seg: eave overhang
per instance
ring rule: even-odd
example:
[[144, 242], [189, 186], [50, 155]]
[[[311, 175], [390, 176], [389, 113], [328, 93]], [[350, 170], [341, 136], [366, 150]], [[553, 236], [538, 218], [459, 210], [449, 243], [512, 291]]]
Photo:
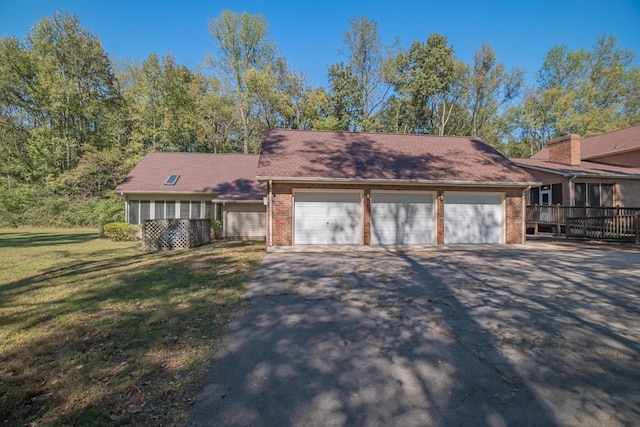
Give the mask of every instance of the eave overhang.
[[512, 181], [468, 181], [446, 180], [440, 180], [384, 179], [341, 178], [307, 177], [302, 178], [296, 177], [259, 176], [255, 179], [260, 182], [265, 182], [270, 180], [274, 182], [303, 183], [334, 184], [366, 184], [421, 185], [444, 186], [499, 187], [525, 187], [543, 185], [539, 182], [535, 181], [514, 182]]

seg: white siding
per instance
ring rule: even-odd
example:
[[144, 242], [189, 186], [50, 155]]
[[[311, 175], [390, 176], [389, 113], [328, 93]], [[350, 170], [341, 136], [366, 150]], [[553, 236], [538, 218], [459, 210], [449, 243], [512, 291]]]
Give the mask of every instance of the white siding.
[[444, 239], [444, 244], [457, 243], [504, 243], [504, 237], [503, 193], [476, 193], [444, 192], [444, 218], [445, 222]]
[[425, 193], [385, 192], [371, 192], [371, 245], [392, 245], [429, 244], [435, 243], [435, 220], [433, 204], [434, 195]]
[[265, 238], [266, 234], [266, 207], [261, 203], [229, 203], [224, 206], [225, 211], [224, 232], [225, 237], [230, 238]]
[[362, 213], [361, 192], [294, 192], [294, 244], [362, 244]]

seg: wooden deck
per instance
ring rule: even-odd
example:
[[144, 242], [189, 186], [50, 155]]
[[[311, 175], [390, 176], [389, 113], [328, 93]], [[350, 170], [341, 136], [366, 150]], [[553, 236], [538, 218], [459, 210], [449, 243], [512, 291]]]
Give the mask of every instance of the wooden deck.
[[600, 207], [581, 207], [557, 205], [553, 206], [527, 206], [526, 211], [526, 227], [534, 229], [534, 234], [538, 234], [540, 226], [547, 227], [553, 230], [556, 235], [565, 235], [569, 237], [581, 237], [593, 239], [631, 241], [639, 242], [640, 208]]

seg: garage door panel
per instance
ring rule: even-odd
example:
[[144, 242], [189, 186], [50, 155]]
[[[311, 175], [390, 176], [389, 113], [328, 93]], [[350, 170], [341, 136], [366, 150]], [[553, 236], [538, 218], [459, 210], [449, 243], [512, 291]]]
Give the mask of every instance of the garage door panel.
[[262, 204], [239, 204], [228, 204], [225, 208], [227, 213], [225, 223], [225, 236], [230, 237], [266, 237], [266, 207]]
[[444, 211], [445, 215], [445, 243], [502, 243], [503, 239], [504, 222], [502, 205], [503, 195], [497, 194], [445, 193]]
[[371, 219], [372, 229], [371, 234], [372, 244], [406, 245], [411, 244], [430, 244], [434, 242], [434, 234], [435, 224], [433, 212], [433, 198], [432, 194], [390, 193], [375, 193], [371, 194]]
[[361, 194], [353, 192], [348, 193], [296, 192], [295, 196], [294, 244], [361, 244], [362, 237], [362, 219]]

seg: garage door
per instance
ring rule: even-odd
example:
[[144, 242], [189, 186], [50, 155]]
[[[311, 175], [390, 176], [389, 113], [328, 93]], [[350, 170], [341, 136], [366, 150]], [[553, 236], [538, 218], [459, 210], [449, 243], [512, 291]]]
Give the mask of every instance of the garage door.
[[444, 213], [445, 221], [444, 240], [445, 244], [450, 243], [502, 243], [504, 226], [502, 202], [503, 198], [502, 194], [490, 193], [468, 193], [444, 192]]
[[336, 193], [312, 192], [294, 192], [294, 244], [362, 244], [362, 219], [361, 196], [360, 192]]
[[399, 193], [371, 192], [371, 244], [376, 245], [398, 245], [421, 244], [434, 244], [435, 221], [433, 207], [433, 195], [421, 193]]
[[225, 205], [225, 237], [230, 238], [264, 238], [266, 235], [266, 208], [263, 204], [245, 203], [229, 203]]

